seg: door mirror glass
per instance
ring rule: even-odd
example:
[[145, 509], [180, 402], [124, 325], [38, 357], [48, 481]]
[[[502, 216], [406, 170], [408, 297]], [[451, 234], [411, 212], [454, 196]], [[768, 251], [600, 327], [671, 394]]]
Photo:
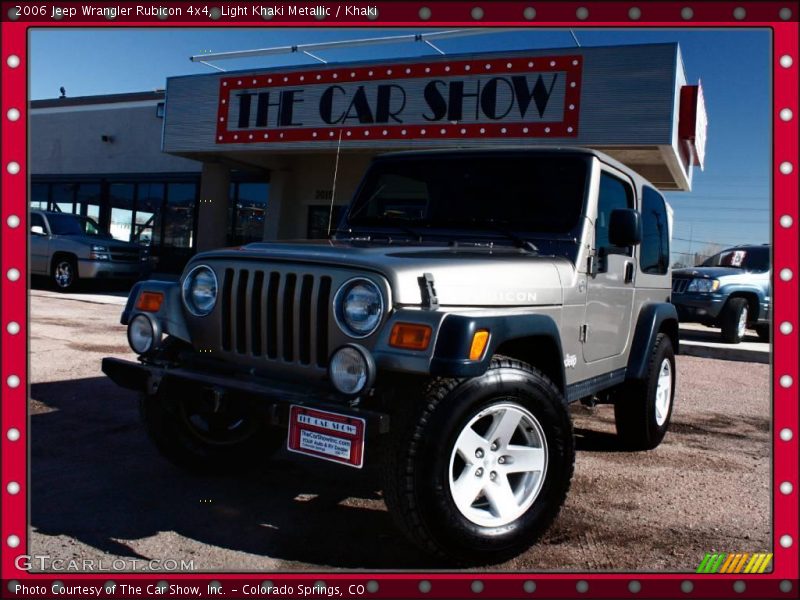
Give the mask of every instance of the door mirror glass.
[[46, 234], [42, 226], [38, 225], [32, 225], [30, 229], [31, 233], [35, 235], [39, 235], [42, 236], [46, 235]]
[[640, 243], [642, 236], [642, 229], [640, 216], [638, 212], [632, 209], [616, 209], [611, 212], [609, 223], [609, 241], [613, 246], [622, 247], [632, 246]]

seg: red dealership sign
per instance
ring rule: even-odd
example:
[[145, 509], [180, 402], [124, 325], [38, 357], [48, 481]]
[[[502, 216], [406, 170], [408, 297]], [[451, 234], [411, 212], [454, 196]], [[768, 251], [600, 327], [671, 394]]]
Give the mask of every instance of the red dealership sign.
[[687, 85], [682, 87], [680, 99], [680, 117], [679, 132], [681, 139], [686, 140], [692, 149], [693, 164], [703, 169], [704, 163], [708, 122], [703, 93], [702, 86], [698, 81], [698, 85]]
[[217, 144], [329, 141], [341, 137], [350, 141], [358, 140], [368, 146], [379, 145], [381, 139], [525, 138], [568, 138], [577, 136], [582, 65], [582, 56], [499, 57], [420, 63], [325, 67], [303, 71], [243, 74], [220, 78], [216, 138]]

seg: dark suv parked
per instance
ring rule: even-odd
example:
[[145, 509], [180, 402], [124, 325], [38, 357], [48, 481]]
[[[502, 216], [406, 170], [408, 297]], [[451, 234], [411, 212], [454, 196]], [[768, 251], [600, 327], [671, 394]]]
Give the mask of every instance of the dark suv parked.
[[676, 305], [680, 322], [697, 322], [707, 325], [721, 328], [723, 339], [729, 343], [740, 343], [747, 327], [753, 327], [763, 341], [769, 340], [769, 327], [771, 295], [770, 280], [770, 245], [755, 246], [739, 246], [727, 249], [709, 258], [697, 267], [673, 271], [672, 290], [672, 302]]

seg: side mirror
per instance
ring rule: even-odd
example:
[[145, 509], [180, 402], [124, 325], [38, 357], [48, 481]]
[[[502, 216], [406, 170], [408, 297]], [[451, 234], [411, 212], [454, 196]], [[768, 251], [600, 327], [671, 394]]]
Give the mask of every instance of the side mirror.
[[611, 212], [609, 223], [608, 237], [611, 244], [618, 247], [623, 247], [632, 246], [640, 243], [642, 238], [642, 228], [640, 214], [636, 211], [632, 209], [616, 209]]
[[30, 229], [31, 233], [35, 235], [39, 235], [42, 236], [46, 235], [46, 234], [42, 226], [38, 225], [32, 225]]

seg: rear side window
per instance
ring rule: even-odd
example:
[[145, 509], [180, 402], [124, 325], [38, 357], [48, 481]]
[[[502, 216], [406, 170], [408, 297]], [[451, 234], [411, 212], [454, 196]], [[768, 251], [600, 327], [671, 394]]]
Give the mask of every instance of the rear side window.
[[669, 258], [669, 240], [668, 221], [665, 203], [661, 195], [653, 189], [645, 186], [643, 190], [642, 205], [642, 242], [640, 248], [640, 268], [643, 273], [654, 274], [666, 274], [668, 270]]

